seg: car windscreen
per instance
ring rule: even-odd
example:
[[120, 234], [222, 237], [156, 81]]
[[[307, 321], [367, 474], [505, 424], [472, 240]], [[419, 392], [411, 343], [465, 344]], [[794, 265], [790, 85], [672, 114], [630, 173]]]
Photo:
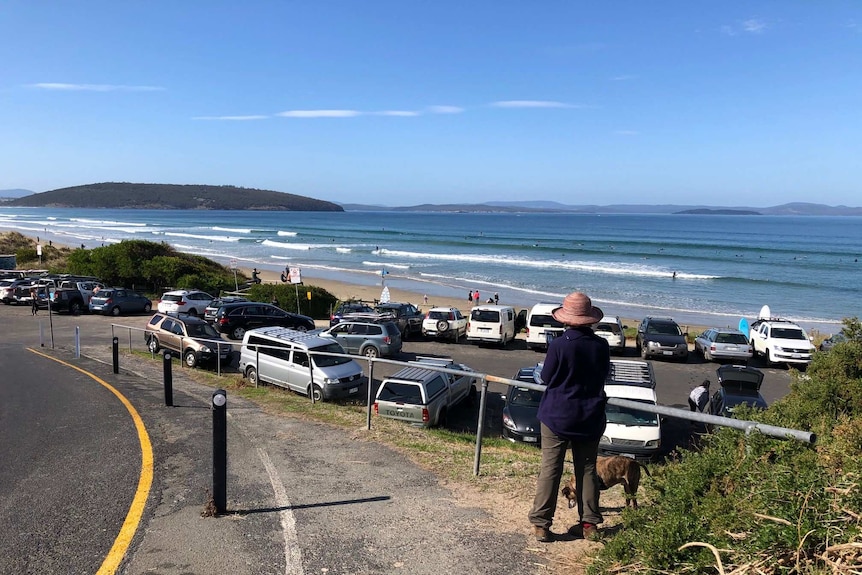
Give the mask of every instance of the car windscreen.
[[744, 345], [748, 344], [747, 338], [741, 333], [718, 333], [715, 339], [715, 343], [732, 344], [739, 344]]
[[488, 310], [476, 309], [471, 312], [471, 321], [481, 322], [498, 323], [500, 322], [500, 315], [499, 311], [495, 310]]
[[646, 333], [664, 335], [682, 335], [679, 326], [674, 323], [664, 323], [650, 322]]
[[771, 334], [773, 338], [784, 339], [807, 340], [804, 333], [800, 328], [786, 328], [774, 327]]
[[[344, 364], [353, 361], [349, 358], [319, 355], [313, 355], [312, 357], [314, 365], [318, 367], [326, 367]], [[337, 343], [333, 342], [333, 343], [313, 348], [311, 351], [316, 352], [343, 354], [345, 353], [342, 347]]]
[[530, 319], [530, 326], [540, 326], [547, 327], [562, 328], [563, 324], [556, 320], [551, 315], [539, 314], [534, 314]]
[[188, 336], [210, 339], [220, 339], [221, 337], [217, 331], [208, 323], [195, 323], [186, 325]]
[[606, 407], [606, 418], [608, 423], [629, 426], [659, 426], [658, 414], [645, 411], [607, 404]]
[[600, 323], [595, 326], [594, 331], [601, 332], [610, 332], [616, 334], [620, 333], [619, 325], [612, 323]]
[[378, 400], [387, 401], [400, 402], [410, 404], [421, 404], [422, 400], [420, 387], [416, 384], [412, 384], [388, 381], [384, 383], [378, 395]]
[[530, 407], [538, 407], [543, 395], [542, 391], [525, 388], [514, 388], [508, 400], [510, 405], [514, 405]]

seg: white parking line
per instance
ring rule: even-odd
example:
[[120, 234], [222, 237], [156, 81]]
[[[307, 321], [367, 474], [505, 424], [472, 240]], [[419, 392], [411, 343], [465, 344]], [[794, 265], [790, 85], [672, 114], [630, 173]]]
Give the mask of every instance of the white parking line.
[[258, 448], [258, 454], [267, 472], [274, 492], [276, 505], [281, 508], [280, 515], [284, 541], [285, 557], [285, 575], [303, 575], [302, 560], [302, 555], [297, 536], [295, 520], [291, 509], [291, 505], [284, 487], [279, 477], [276, 469], [265, 450]]

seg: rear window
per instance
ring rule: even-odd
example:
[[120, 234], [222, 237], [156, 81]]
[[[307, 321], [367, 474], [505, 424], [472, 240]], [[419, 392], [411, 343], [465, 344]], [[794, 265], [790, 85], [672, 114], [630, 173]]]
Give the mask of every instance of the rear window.
[[541, 314], [534, 314], [530, 319], [530, 326], [549, 327], [562, 328], [563, 324], [556, 320], [551, 315]]
[[182, 301], [183, 297], [182, 295], [170, 295], [166, 294], [162, 296], [161, 300], [167, 302], [178, 302]]
[[612, 323], [600, 323], [595, 327], [594, 331], [598, 331], [609, 332], [616, 334], [620, 333], [619, 325]]
[[500, 323], [500, 316], [499, 311], [495, 310], [486, 310], [479, 309], [471, 311], [471, 320], [479, 322]]
[[450, 320], [450, 313], [446, 311], [430, 311], [428, 317], [429, 319], [436, 320]]
[[412, 404], [422, 404], [421, 391], [418, 384], [414, 384], [388, 381], [383, 384], [378, 396], [378, 400], [398, 402]]
[[718, 343], [731, 344], [742, 344], [744, 345], [748, 343], [747, 339], [743, 334], [731, 333], [719, 333], [716, 337], [715, 341]]

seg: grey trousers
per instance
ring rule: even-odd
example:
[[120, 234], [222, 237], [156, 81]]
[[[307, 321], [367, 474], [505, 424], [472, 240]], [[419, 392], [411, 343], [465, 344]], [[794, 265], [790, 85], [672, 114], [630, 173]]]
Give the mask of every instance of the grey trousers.
[[537, 527], [550, 528], [555, 514], [567, 449], [571, 447], [577, 486], [577, 503], [580, 522], [599, 524], [603, 522], [599, 506], [599, 484], [596, 472], [596, 462], [598, 450], [598, 440], [582, 442], [571, 442], [557, 436], [542, 423], [541, 428], [541, 439], [542, 459], [533, 506], [529, 514], [529, 522]]

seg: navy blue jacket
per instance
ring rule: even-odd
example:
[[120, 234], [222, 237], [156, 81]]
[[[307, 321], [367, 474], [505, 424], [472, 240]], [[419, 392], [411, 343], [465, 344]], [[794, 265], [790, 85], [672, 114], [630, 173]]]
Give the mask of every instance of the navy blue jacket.
[[598, 440], [606, 427], [605, 406], [607, 400], [604, 390], [604, 384], [610, 368], [610, 355], [608, 342], [594, 333], [589, 327], [570, 328], [550, 342], [541, 375], [547, 386], [538, 410], [538, 418], [559, 437], [575, 441]]

